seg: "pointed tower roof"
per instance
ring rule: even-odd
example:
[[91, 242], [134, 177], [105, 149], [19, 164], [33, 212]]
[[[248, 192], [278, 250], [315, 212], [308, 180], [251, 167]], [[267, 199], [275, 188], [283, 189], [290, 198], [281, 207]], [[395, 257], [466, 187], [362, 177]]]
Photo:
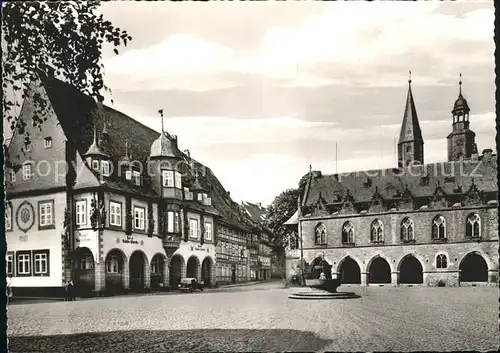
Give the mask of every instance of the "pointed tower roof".
[[120, 161], [123, 162], [130, 162], [131, 158], [128, 152], [128, 138], [125, 143], [125, 155], [120, 158]]
[[103, 152], [99, 146], [97, 140], [97, 131], [95, 125], [94, 127], [94, 131], [93, 142], [92, 144], [84, 155], [86, 156], [97, 155], [108, 157], [109, 157], [109, 155]]
[[423, 141], [422, 136], [417, 114], [413, 97], [411, 87], [411, 70], [410, 72], [409, 85], [406, 104], [399, 140], [399, 143], [411, 141]]
[[198, 174], [197, 170], [195, 173], [195, 179], [193, 183], [190, 188], [191, 190], [196, 191], [208, 191], [203, 187], [202, 187], [199, 181]]

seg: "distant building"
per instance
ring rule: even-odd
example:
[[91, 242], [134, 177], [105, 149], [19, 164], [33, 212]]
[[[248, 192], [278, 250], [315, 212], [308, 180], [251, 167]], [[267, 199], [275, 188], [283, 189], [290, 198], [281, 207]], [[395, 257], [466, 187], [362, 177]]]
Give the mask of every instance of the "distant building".
[[[247, 239], [252, 237], [251, 220], [238, 207], [210, 169], [178, 149], [178, 138], [165, 131], [158, 133], [116, 110], [95, 102], [72, 86], [50, 76], [41, 75], [41, 86], [32, 85], [30, 94], [24, 101], [20, 117], [26, 121], [31, 143], [25, 147], [24, 136], [15, 130], [6, 152], [6, 210], [7, 274], [12, 275], [13, 295], [53, 295], [60, 292], [63, 281], [73, 278], [79, 292], [89, 295], [104, 291], [141, 290], [162, 286], [176, 286], [182, 277], [194, 277], [208, 285], [214, 285], [218, 279], [228, 277], [238, 282], [249, 280]], [[41, 131], [30, 124], [34, 105], [32, 96], [37, 92], [48, 104], [43, 113], [44, 121]], [[224, 255], [231, 250], [236, 261], [226, 268]]]
[[461, 83], [458, 97], [452, 109], [452, 131], [448, 136], [448, 162], [424, 164], [423, 141], [410, 83], [398, 147], [398, 166], [392, 169], [372, 170], [345, 174], [325, 175], [318, 171], [311, 171], [296, 214], [287, 223], [296, 237], [292, 239], [287, 251], [287, 275], [289, 279], [300, 270], [301, 246], [305, 262], [309, 265], [318, 257], [323, 257], [332, 267], [331, 275], [346, 284], [420, 284], [431, 285], [498, 284], [498, 265], [497, 158], [490, 148], [478, 155], [474, 132], [470, 129], [468, 104], [462, 93]]
[[267, 280], [271, 279], [272, 269], [272, 248], [270, 242], [271, 230], [266, 227], [264, 223], [266, 219], [267, 211], [260, 203], [258, 204], [243, 201], [242, 206], [250, 218], [256, 223], [258, 228], [257, 241], [252, 243], [250, 249], [251, 261], [251, 276], [253, 280]]

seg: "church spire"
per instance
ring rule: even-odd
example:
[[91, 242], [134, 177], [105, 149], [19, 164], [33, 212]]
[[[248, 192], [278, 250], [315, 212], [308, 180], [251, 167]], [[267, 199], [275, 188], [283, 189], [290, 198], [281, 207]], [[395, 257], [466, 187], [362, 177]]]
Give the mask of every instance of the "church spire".
[[405, 166], [411, 163], [416, 162], [423, 163], [423, 140], [416, 109], [411, 86], [412, 81], [411, 76], [411, 71], [409, 71], [408, 88], [407, 98], [398, 145], [398, 164], [401, 166]]

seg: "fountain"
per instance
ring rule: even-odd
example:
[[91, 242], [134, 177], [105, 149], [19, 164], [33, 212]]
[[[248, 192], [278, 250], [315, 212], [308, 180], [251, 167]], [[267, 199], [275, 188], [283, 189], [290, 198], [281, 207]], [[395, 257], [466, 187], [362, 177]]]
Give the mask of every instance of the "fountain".
[[305, 283], [309, 290], [293, 293], [288, 297], [292, 299], [342, 299], [359, 298], [360, 296], [352, 292], [337, 292], [337, 288], [341, 285], [341, 281], [338, 279], [331, 279], [331, 265], [320, 256], [313, 261], [312, 267], [308, 274], [308, 278], [305, 279]]

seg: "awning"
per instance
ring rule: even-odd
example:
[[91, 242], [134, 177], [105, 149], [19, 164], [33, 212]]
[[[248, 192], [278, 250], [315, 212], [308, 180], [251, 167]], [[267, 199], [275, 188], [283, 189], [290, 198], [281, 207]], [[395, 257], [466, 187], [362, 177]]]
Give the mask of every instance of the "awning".
[[285, 222], [284, 225], [298, 225], [299, 211], [297, 210], [292, 217]]

